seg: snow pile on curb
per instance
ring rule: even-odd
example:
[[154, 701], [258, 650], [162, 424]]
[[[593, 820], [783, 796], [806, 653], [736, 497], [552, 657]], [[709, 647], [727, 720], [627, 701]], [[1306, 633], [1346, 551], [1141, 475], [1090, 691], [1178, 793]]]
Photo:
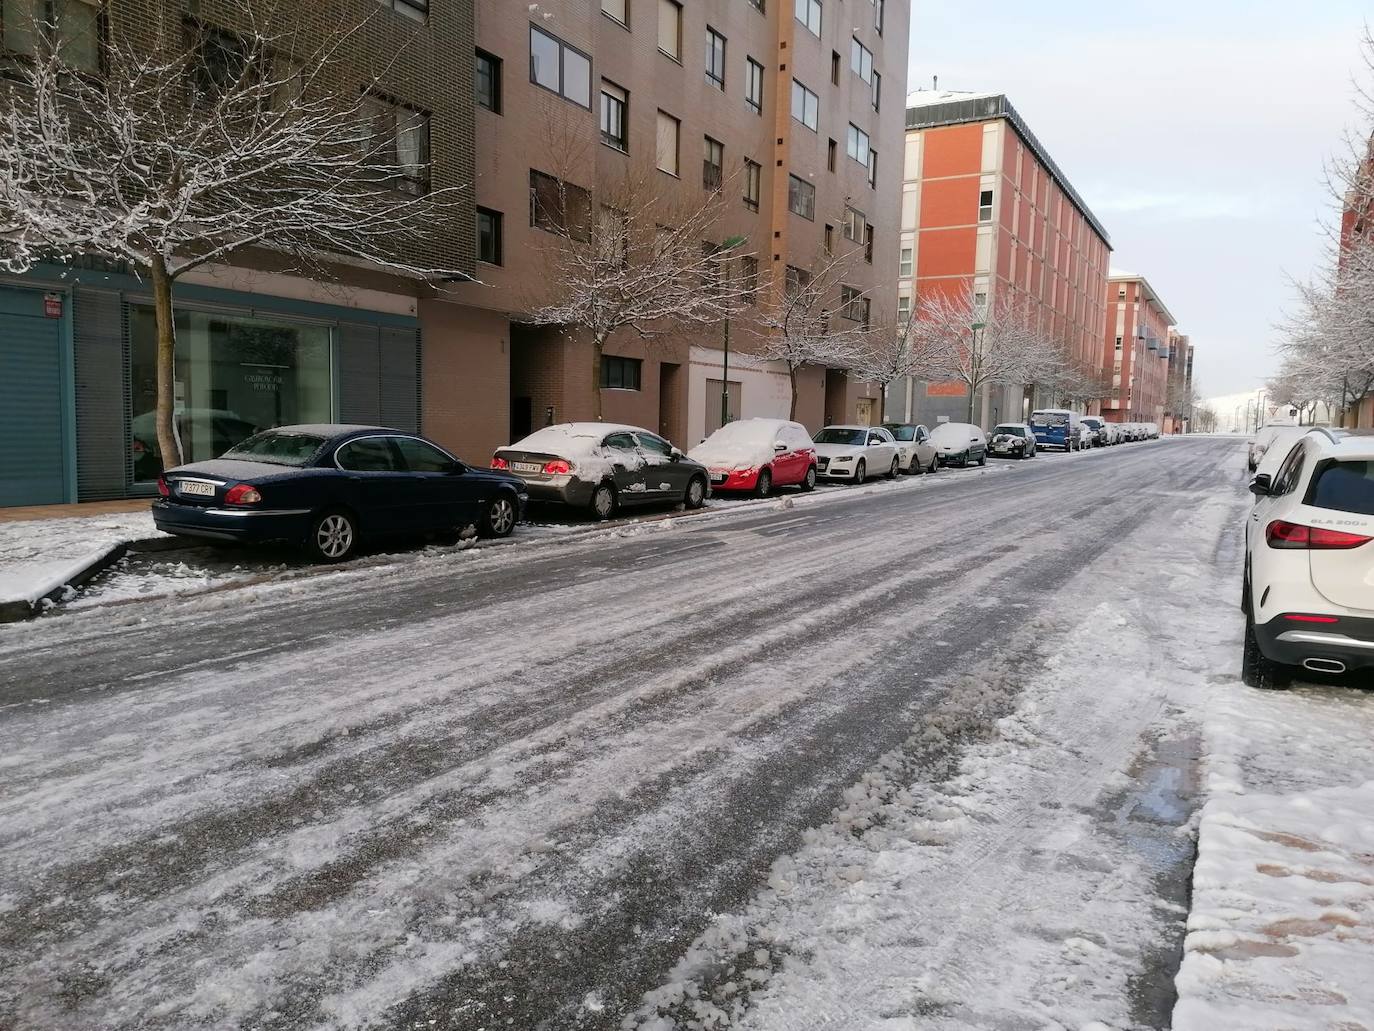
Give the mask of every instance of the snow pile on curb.
[[1236, 685], [1223, 690], [1209, 710], [1206, 733], [1213, 754], [1209, 764], [1209, 797], [1199, 825], [1199, 853], [1174, 1025], [1179, 1031], [1251, 1031], [1256, 1028], [1374, 1027], [1374, 821], [1374, 706], [1365, 694], [1346, 688], [1308, 688], [1287, 694], [1265, 695]]
[[122, 514], [10, 522], [0, 525], [0, 608], [15, 605], [31, 606], [58, 591], [92, 566], [104, 561], [112, 551], [132, 540], [161, 536], [154, 526], [150, 511]]

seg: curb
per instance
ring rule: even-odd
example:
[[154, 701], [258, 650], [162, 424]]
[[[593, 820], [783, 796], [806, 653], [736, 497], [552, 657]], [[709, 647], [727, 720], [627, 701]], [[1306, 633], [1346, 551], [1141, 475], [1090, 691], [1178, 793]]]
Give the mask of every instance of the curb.
[[31, 599], [16, 599], [0, 601], [0, 624], [19, 622], [35, 618], [46, 611], [48, 602], [57, 603], [68, 589], [80, 587], [96, 576], [116, 563], [137, 545], [157, 545], [161, 539], [149, 539], [134, 541], [122, 541], [111, 544], [96, 552], [66, 572], [60, 583], [53, 584], [47, 591]]

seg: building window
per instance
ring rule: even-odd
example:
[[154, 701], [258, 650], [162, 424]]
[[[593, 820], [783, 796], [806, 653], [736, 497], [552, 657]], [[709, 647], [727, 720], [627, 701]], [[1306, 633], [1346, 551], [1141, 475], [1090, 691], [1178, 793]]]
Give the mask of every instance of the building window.
[[1118, 289], [1118, 300], [1126, 301], [1127, 293], [1126, 288], [1123, 286]]
[[914, 248], [905, 247], [900, 250], [899, 271], [899, 276], [905, 278], [909, 278], [913, 275], [914, 269]]
[[872, 264], [874, 255], [874, 227], [870, 224], [866, 224], [864, 232], [864, 258], [867, 263]]
[[660, 110], [657, 119], [656, 148], [656, 164], [660, 170], [675, 176], [679, 175], [679, 146], [680, 124], [678, 119]]
[[603, 78], [601, 86], [601, 100], [600, 123], [602, 142], [609, 146], [622, 151], [627, 151], [627, 118], [628, 92]]
[[1115, 351], [1123, 351], [1123, 337], [1118, 335], [1115, 339]]
[[974, 295], [974, 310], [980, 315], [985, 315], [987, 310], [987, 304], [988, 296], [986, 291], [977, 291]]
[[875, 31], [881, 36], [884, 28], [884, 4], [885, 0], [874, 0], [875, 14]]
[[829, 139], [827, 149], [827, 170], [832, 173], [836, 171], [837, 155], [837, 143], [834, 139]]
[[390, 8], [395, 11], [419, 21], [425, 21], [429, 10], [429, 0], [381, 0], [383, 6]]
[[867, 133], [850, 123], [848, 127], [847, 144], [847, 153], [849, 157], [867, 166], [869, 162], [870, 139]]
[[873, 74], [873, 56], [871, 51], [856, 38], [851, 38], [851, 70], [856, 74], [866, 83], [871, 83]]
[[867, 325], [869, 318], [869, 300], [860, 289], [849, 286], [841, 286], [840, 297], [841, 313], [844, 318]]
[[792, 84], [792, 117], [813, 131], [818, 131], [818, 119], [819, 101], [818, 96], [794, 78]]
[[502, 60], [480, 49], [476, 53], [475, 80], [475, 101], [478, 106], [496, 113], [501, 112], [501, 84]]
[[530, 29], [530, 81], [561, 96], [572, 102], [590, 110], [591, 104], [591, 62], [588, 56], [531, 24]]
[[823, 245], [824, 253], [828, 255], [833, 254], [834, 238], [834, 227], [828, 223], [824, 225], [823, 236]]
[[900, 322], [904, 323], [910, 319], [911, 313], [911, 302], [912, 300], [910, 296], [900, 295], [898, 298], [897, 315]]
[[756, 114], [762, 114], [764, 83], [764, 67], [752, 58], [748, 58], [746, 66], [746, 82], [745, 97], [747, 106]]
[[747, 158], [744, 163], [744, 193], [743, 198], [746, 207], [754, 211], [759, 211], [761, 192], [761, 165]]
[[601, 362], [601, 371], [600, 384], [602, 389], [620, 389], [637, 391], [641, 390], [641, 375], [642, 361], [638, 359], [603, 355]]
[[815, 198], [815, 189], [813, 185], [795, 175], [789, 175], [789, 182], [788, 206], [791, 212], [809, 220], [814, 220]]
[[880, 111], [881, 74], [874, 70], [872, 81], [872, 106], [875, 111]]
[[766, 13], [765, 0], [749, 0], [750, 4], [756, 8], [761, 13]]
[[536, 170], [530, 170], [531, 226], [582, 241], [590, 239], [591, 200], [587, 190]]
[[811, 275], [809, 271], [790, 265], [785, 269], [784, 288], [785, 297], [794, 298], [804, 291], [811, 283]]
[[979, 203], [978, 221], [981, 223], [991, 222], [993, 217], [993, 190], [984, 190], [980, 192]]
[[658, 48], [661, 52], [676, 61], [680, 60], [681, 50], [681, 36], [682, 6], [674, 0], [659, 0]]
[[477, 252], [478, 260], [495, 265], [502, 265], [503, 225], [503, 213], [479, 207], [476, 210]]
[[840, 54], [836, 51], [832, 51], [831, 66], [831, 77], [832, 85], [839, 86], [841, 62]]
[[[179, 304], [174, 316], [176, 374], [185, 387], [185, 405], [175, 419], [186, 462], [211, 460], [259, 430], [284, 425], [334, 421], [333, 401], [335, 384], [331, 372], [331, 331], [327, 326], [293, 322], [283, 316], [251, 317], [234, 313], [192, 311]], [[134, 482], [154, 481], [163, 469], [153, 425], [156, 400], [158, 335], [153, 307], [131, 303], [128, 311], [130, 434], [125, 453], [132, 457]]]
[[628, 27], [628, 12], [629, 0], [601, 0], [601, 6], [602, 12], [623, 26]]
[[821, 0], [795, 0], [795, 16], [810, 32], [819, 37], [821, 33], [822, 21], [822, 5]]
[[726, 61], [726, 38], [714, 30], [708, 27], [706, 41], [706, 80], [715, 87], [723, 91], [725, 87]]
[[754, 256], [746, 255], [741, 258], [743, 286], [743, 299], [745, 303], [752, 305], [756, 303], [758, 289], [759, 267], [758, 259]]
[[723, 180], [723, 167], [724, 161], [723, 144], [707, 135], [704, 139], [703, 168], [703, 188], [713, 192], [720, 190]]
[[371, 161], [394, 168], [392, 185], [402, 192], [417, 196], [429, 192], [429, 116], [424, 113], [370, 94], [364, 101], [364, 108], [371, 125], [372, 142], [370, 148]]
[[876, 150], [870, 148], [868, 152], [867, 173], [867, 180], [869, 185], [876, 188], [877, 166], [878, 156]]
[[845, 209], [844, 237], [853, 242], [862, 242], [865, 238], [867, 224], [865, 215], [848, 204]]

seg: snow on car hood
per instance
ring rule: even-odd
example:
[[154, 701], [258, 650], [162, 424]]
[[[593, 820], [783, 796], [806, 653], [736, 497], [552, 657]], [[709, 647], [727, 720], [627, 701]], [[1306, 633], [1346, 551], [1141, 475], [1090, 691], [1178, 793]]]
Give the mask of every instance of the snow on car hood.
[[773, 444], [777, 437], [777, 423], [750, 425], [743, 423], [733, 423], [716, 432], [688, 452], [688, 457], [709, 467], [726, 468], [747, 467], [752, 469], [770, 462], [774, 454]]

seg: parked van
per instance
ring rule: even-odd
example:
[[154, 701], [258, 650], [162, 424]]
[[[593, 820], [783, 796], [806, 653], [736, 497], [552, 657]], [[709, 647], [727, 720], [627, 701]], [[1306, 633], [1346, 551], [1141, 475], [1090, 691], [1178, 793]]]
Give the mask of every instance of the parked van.
[[1030, 422], [1039, 447], [1058, 447], [1067, 451], [1079, 449], [1080, 431], [1080, 416], [1073, 411], [1061, 409], [1048, 409], [1032, 412]]

